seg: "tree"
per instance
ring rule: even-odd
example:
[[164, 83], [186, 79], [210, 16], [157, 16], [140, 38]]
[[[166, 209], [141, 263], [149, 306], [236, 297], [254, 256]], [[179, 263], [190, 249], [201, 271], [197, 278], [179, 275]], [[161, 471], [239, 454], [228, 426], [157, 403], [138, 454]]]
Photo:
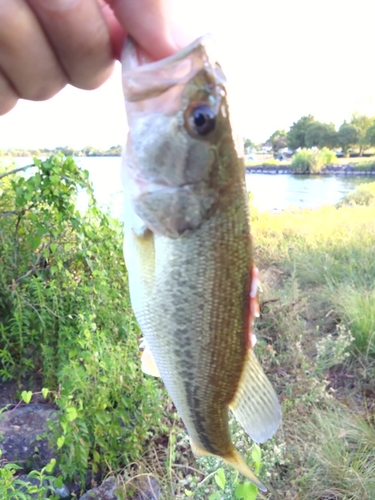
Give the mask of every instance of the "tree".
[[122, 148], [121, 144], [116, 146], [111, 146], [107, 152], [105, 152], [106, 155], [113, 156], [121, 156]]
[[287, 134], [285, 130], [276, 130], [270, 137], [267, 141], [267, 143], [270, 143], [272, 147], [274, 153], [276, 153], [281, 149], [287, 147]]
[[340, 127], [338, 131], [338, 141], [343, 150], [344, 154], [346, 155], [349, 149], [349, 148], [353, 147], [358, 144], [359, 134], [360, 136], [360, 131], [358, 127], [350, 123], [344, 122]]
[[359, 155], [362, 156], [363, 152], [369, 146], [366, 135], [367, 131], [374, 123], [375, 117], [370, 117], [365, 115], [361, 115], [358, 113], [353, 113], [350, 123], [358, 128], [359, 134], [358, 139], [359, 151]]
[[293, 150], [306, 147], [305, 140], [305, 136], [308, 126], [316, 121], [312, 115], [307, 115], [309, 116], [304, 116], [300, 118], [297, 122], [294, 122], [287, 134], [287, 143], [289, 148]]
[[375, 146], [375, 123], [369, 127], [366, 132], [366, 139], [367, 143], [371, 146]]
[[64, 147], [57, 147], [56, 150], [57, 153], [61, 153], [65, 156], [74, 156], [77, 152], [72, 147], [66, 146]]
[[330, 124], [317, 122], [309, 125], [306, 130], [305, 137], [305, 143], [308, 148], [314, 147], [315, 146], [319, 148], [327, 147], [331, 149], [335, 147], [338, 141], [337, 134], [335, 127], [332, 123]]

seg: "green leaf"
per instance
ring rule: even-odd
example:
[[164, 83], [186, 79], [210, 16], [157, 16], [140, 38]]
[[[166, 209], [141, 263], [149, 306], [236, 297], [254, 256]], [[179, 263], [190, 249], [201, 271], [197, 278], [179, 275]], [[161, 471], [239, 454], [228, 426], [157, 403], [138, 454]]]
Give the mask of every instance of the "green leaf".
[[191, 491], [185, 488], [184, 491], [186, 496], [189, 497], [193, 496], [194, 493]]
[[52, 473], [54, 468], [56, 464], [56, 459], [54, 458], [52, 458], [49, 463], [45, 466], [45, 470], [49, 473]]
[[64, 436], [60, 436], [57, 440], [57, 446], [59, 450], [63, 445], [65, 441], [65, 437]]
[[256, 444], [254, 444], [251, 454], [252, 458], [256, 464], [261, 464], [261, 451], [260, 447]]
[[47, 399], [47, 396], [49, 392], [49, 389], [47, 388], [42, 388], [42, 390], [41, 391], [44, 398]]
[[107, 415], [109, 414], [100, 413], [98, 412], [95, 416], [96, 420], [100, 423], [100, 425], [104, 427], [107, 425], [109, 416]]
[[218, 492], [214, 492], [216, 493], [212, 493], [209, 497], [208, 500], [220, 500], [220, 494]]
[[249, 482], [245, 482], [237, 485], [235, 492], [235, 498], [239, 499], [248, 500], [256, 500], [258, 493], [258, 489], [256, 486]]
[[39, 246], [41, 243], [41, 238], [40, 236], [36, 236], [32, 238], [32, 240], [31, 244], [32, 250], [36, 250]]
[[56, 488], [62, 488], [63, 484], [63, 478], [62, 476], [58, 476], [58, 477], [54, 479], [53, 483]]
[[76, 408], [73, 406], [71, 406], [66, 408], [66, 418], [68, 422], [74, 421], [77, 417], [78, 416]]
[[37, 230], [37, 234], [41, 237], [46, 234], [47, 230], [48, 231], [45, 226], [41, 225], [38, 225]]
[[33, 394], [32, 391], [22, 391], [21, 396], [22, 400], [27, 404], [30, 403]]
[[225, 473], [224, 469], [223, 468], [219, 468], [215, 476], [215, 481], [218, 486], [224, 491], [226, 482]]

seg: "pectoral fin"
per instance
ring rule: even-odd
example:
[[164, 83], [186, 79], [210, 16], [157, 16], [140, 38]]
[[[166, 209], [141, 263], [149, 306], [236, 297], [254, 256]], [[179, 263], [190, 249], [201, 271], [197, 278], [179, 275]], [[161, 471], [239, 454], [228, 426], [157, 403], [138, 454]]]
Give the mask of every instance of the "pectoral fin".
[[[226, 456], [220, 456], [223, 460], [234, 468], [239, 472], [249, 479], [258, 489], [264, 492], [267, 492], [267, 488], [265, 486], [250, 469], [243, 458], [235, 448], [233, 447], [231, 454]], [[194, 454], [199, 457], [206, 456], [217, 456], [208, 452], [200, 447], [191, 440], [190, 441], [192, 450]]]
[[249, 435], [255, 442], [260, 443], [264, 442], [274, 435], [281, 423], [281, 410], [276, 393], [251, 349], [248, 351], [248, 358], [244, 368], [241, 380], [233, 401], [229, 405], [235, 416]]

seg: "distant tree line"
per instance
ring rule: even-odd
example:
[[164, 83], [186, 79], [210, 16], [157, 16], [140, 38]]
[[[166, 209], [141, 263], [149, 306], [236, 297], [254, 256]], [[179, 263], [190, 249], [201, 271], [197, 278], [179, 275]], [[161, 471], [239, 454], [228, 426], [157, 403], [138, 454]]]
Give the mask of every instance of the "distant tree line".
[[23, 150], [25, 149], [15, 149], [15, 148], [4, 150], [0, 150], [0, 155], [10, 155], [15, 157], [36, 156], [49, 156], [55, 154], [61, 153], [65, 156], [121, 156], [121, 152], [122, 148], [120, 145], [110, 147], [108, 150], [103, 150], [95, 148], [91, 146], [87, 146], [82, 149], [76, 149], [67, 146], [63, 147], [59, 147], [52, 149], [45, 148], [37, 149]]
[[[349, 151], [354, 148], [358, 149], [359, 156], [362, 156], [365, 150], [375, 146], [375, 116], [368, 116], [354, 113], [349, 122], [345, 121], [337, 131], [333, 123], [326, 123], [320, 122], [311, 115], [301, 117], [299, 120], [293, 123], [288, 132], [284, 130], [276, 130], [269, 138], [265, 144], [271, 147], [275, 153], [282, 149], [287, 147], [294, 151], [300, 148], [309, 148], [316, 147], [320, 149], [325, 147], [330, 149], [341, 148], [344, 155], [349, 155]], [[245, 139], [245, 146], [254, 146], [250, 139]]]

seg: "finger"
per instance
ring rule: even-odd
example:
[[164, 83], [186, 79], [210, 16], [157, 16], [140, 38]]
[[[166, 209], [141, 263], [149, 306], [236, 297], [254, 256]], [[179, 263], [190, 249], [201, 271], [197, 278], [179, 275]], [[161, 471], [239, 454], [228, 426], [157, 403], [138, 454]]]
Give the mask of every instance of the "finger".
[[127, 34], [125, 30], [118, 20], [109, 4], [104, 0], [99, 0], [99, 4], [108, 27], [111, 41], [112, 45], [113, 54], [116, 59], [120, 59], [123, 44]]
[[13, 108], [16, 104], [18, 100], [18, 96], [6, 78], [0, 72], [0, 115], [4, 115]]
[[29, 4], [36, 14], [55, 51], [58, 58], [68, 76], [69, 82], [75, 86], [87, 90], [97, 88], [109, 77], [113, 69], [113, 56], [109, 30], [97, 1], [93, 0], [27, 0]]
[[10, 82], [20, 97], [33, 100], [44, 100], [58, 92], [66, 83], [66, 79], [51, 48], [37, 20], [27, 5], [23, 0], [0, 0], [0, 17], [1, 21], [0, 38], [0, 70]]
[[126, 30], [145, 51], [154, 59], [160, 59], [171, 55], [182, 47], [174, 40], [172, 35], [171, 24], [168, 5], [166, 1], [162, 0], [114, 0], [110, 2], [115, 14], [122, 25]]

